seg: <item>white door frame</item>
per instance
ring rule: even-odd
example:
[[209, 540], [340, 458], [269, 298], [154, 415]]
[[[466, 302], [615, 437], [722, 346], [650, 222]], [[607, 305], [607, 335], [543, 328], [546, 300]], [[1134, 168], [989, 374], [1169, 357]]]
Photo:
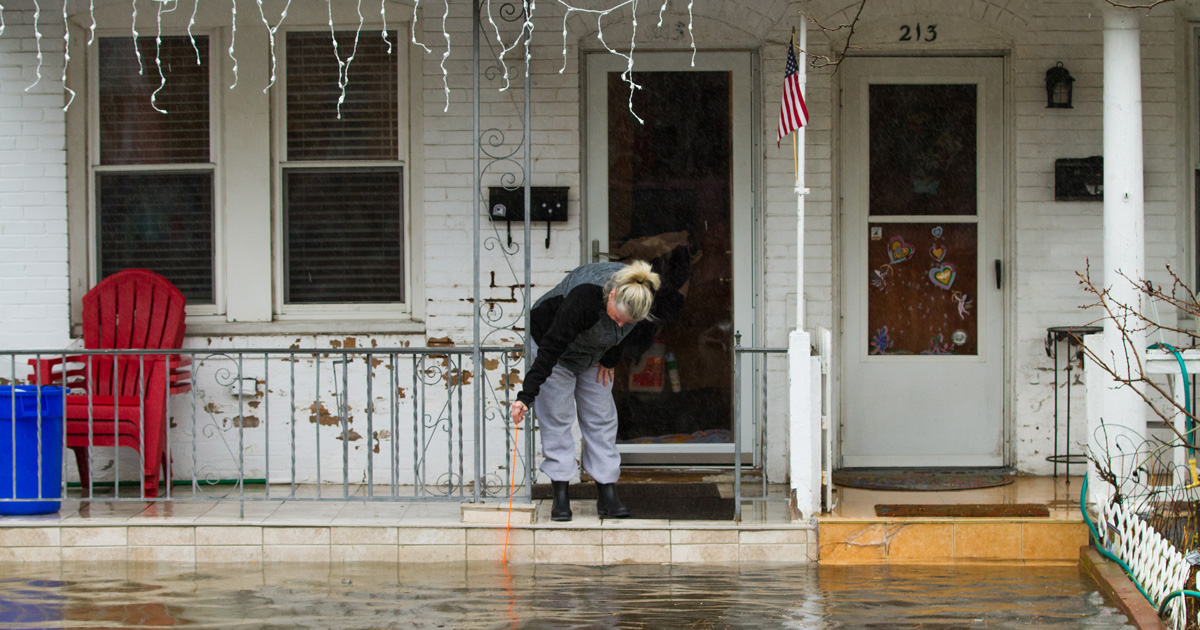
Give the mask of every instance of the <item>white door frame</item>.
[[[1001, 364], [998, 370], [998, 392], [995, 402], [1000, 408], [998, 452], [984, 462], [977, 458], [944, 460], [930, 465], [955, 466], [1005, 465], [1011, 462], [1010, 380], [1011, 349], [1013, 267], [1010, 257], [1012, 233], [1009, 207], [1011, 203], [1011, 128], [1006, 111], [1010, 111], [1011, 98], [1006, 79], [1008, 71], [1005, 57], [920, 58], [906, 57], [851, 57], [842, 69], [839, 115], [846, 116], [848, 107], [867, 107], [850, 91], [856, 80], [868, 76], [892, 77], [917, 64], [923, 64], [937, 80], [897, 78], [894, 83], [974, 82], [958, 80], [969, 76], [960, 71], [938, 72], [938, 68], [960, 62], [970, 66], [995, 64], [984, 81], [988, 90], [997, 89], [1001, 92], [993, 102], [998, 103], [1000, 111], [990, 120], [980, 119], [979, 133], [987, 137], [987, 155], [979, 154], [979, 176], [977, 183], [981, 208], [987, 203], [992, 215], [987, 222], [992, 228], [980, 227], [979, 273], [980, 287], [995, 286], [991, 258], [1002, 260], [1003, 284], [1001, 291], [988, 292], [987, 298], [1000, 301], [998, 313], [1003, 320], [995, 334], [996, 339], [980, 351], [992, 353]], [[865, 259], [865, 251], [849, 245], [849, 230], [866, 230], [867, 213], [856, 215], [865, 203], [860, 188], [853, 191], [855, 178], [865, 179], [866, 134], [846, 132], [844, 119], [834, 126], [839, 134], [838, 163], [843, 174], [835, 181], [841, 192], [837, 246], [839, 250], [839, 280], [836, 284], [839, 304], [837, 344], [842, 366], [839, 377], [839, 423], [835, 449], [839, 452], [835, 467], [913, 465], [909, 459], [892, 461], [886, 457], [846, 457], [845, 438], [848, 402], [857, 393], [849, 391], [847, 371], [853, 367], [849, 352], [855, 352], [864, 342], [850, 343], [847, 316], [850, 308], [863, 309], [865, 279], [858, 285], [848, 282], [847, 275], [857, 269], [865, 270], [865, 262], [850, 259], [856, 257]], [[984, 238], [996, 239], [996, 230], [1002, 234], [992, 255], [985, 250]]]
[[[756, 256], [753, 239], [755, 207], [753, 176], [755, 94], [753, 64], [756, 56], [750, 51], [696, 52], [695, 57], [689, 52], [640, 52], [635, 60], [634, 77], [638, 71], [729, 71], [732, 79], [732, 159], [730, 216], [733, 243], [734, 331], [741, 331], [743, 339], [755, 339], [754, 276], [752, 270]], [[581, 263], [593, 262], [592, 242], [608, 243], [607, 129], [607, 72], [623, 72], [629, 64], [625, 59], [604, 51], [586, 53], [584, 61], [584, 206], [587, 210], [582, 229]], [[682, 463], [732, 464], [733, 444], [618, 444], [626, 463], [637, 463], [640, 455], [658, 461], [677, 459]], [[747, 461], [755, 447], [751, 424], [754, 379], [743, 375], [741, 420], [743, 461]]]

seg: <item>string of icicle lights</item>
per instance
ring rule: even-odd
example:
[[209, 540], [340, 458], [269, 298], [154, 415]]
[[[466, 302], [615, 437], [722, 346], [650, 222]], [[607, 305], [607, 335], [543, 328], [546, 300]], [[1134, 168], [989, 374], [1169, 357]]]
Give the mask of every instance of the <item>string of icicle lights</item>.
[[[623, 59], [627, 64], [620, 78], [630, 87], [629, 110], [640, 123], [644, 121], [633, 112], [633, 93], [642, 86], [635, 83], [632, 75], [638, 28], [637, 15], [639, 0], [623, 0], [608, 8], [596, 9], [576, 6], [565, 0], [553, 0], [564, 10], [562, 22], [563, 64], [558, 73], [563, 74], [567, 65], [568, 21], [575, 14], [584, 19], [595, 20], [597, 40], [606, 51]], [[530, 43], [534, 29], [533, 18], [536, 8], [536, 0], [524, 0], [522, 4], [524, 20], [520, 31], [510, 43], [505, 43], [493, 16], [492, 0], [483, 0], [489, 24], [501, 49], [498, 60], [502, 67], [504, 84], [499, 91], [506, 91], [510, 86], [506, 55], [523, 43], [527, 80], [529, 63], [532, 58]], [[358, 21], [353, 42], [345, 59], [340, 53], [334, 25], [332, 0], [326, 0], [333, 51], [339, 66], [338, 82], [341, 92], [338, 102], [338, 119], [349, 80], [349, 70], [356, 53], [364, 22], [361, 0], [357, 0], [356, 8]], [[151, 96], [151, 106], [162, 114], [169, 113], [157, 105], [156, 97], [166, 84], [159, 53], [162, 34], [162, 16], [178, 9], [181, 0], [145, 0], [157, 6], [155, 45], [155, 64], [161, 83]], [[625, 10], [629, 11], [631, 26], [628, 52], [623, 52], [610, 46], [604, 36], [604, 19]], [[260, 17], [268, 32], [271, 61], [270, 82], [262, 90], [267, 91], [276, 83], [276, 67], [275, 36], [287, 17], [292, 0], [287, 0], [277, 23], [272, 27], [267, 17], [262, 0], [255, 0]], [[440, 61], [445, 99], [444, 112], [448, 111], [450, 102], [449, 74], [445, 63], [451, 54], [451, 38], [447, 25], [450, 13], [450, 0], [443, 0], [440, 30], [446, 45]], [[40, 0], [31, 0], [34, 7], [33, 22], [37, 60], [34, 83], [25, 88], [26, 92], [37, 86], [42, 78], [41, 69], [43, 62]], [[67, 112], [77, 93], [66, 84], [70, 45], [68, 0], [64, 0], [62, 8], [64, 31], [64, 59], [61, 79], [69, 97], [63, 109]], [[236, 55], [237, 0], [230, 0], [230, 45], [227, 52], [232, 62], [233, 88], [238, 85], [238, 61]], [[434, 53], [430, 47], [417, 39], [417, 25], [421, 0], [414, 0], [411, 33], [412, 43], [421, 47], [427, 55]], [[696, 51], [693, 26], [693, 0], [687, 0], [688, 30], [692, 55], [690, 65], [695, 66]], [[201, 61], [192, 30], [200, 0], [194, 0], [187, 33], [195, 51], [198, 66]], [[380, 0], [379, 11], [383, 26], [381, 34], [390, 55], [393, 47], [387, 36], [386, 0]], [[95, 0], [89, 0], [90, 34], [87, 45], [93, 45], [97, 26], [95, 16]], [[131, 0], [131, 35], [135, 42], [139, 36], [137, 28], [138, 0]], [[663, 0], [658, 12], [658, 28], [662, 27], [664, 15], [670, 0]], [[145, 72], [140, 49], [134, 45], [140, 75]], [[0, 36], [5, 32], [4, 5], [0, 3]]]

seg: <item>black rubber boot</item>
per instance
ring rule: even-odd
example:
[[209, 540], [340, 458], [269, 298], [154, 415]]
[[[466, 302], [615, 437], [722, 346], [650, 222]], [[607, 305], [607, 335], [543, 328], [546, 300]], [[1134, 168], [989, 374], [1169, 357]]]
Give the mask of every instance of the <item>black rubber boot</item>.
[[616, 494], [615, 487], [613, 483], [604, 484], [597, 482], [597, 491], [598, 495], [597, 506], [599, 516], [603, 518], [625, 518], [630, 516], [629, 510], [621, 504]]
[[572, 518], [572, 513], [569, 502], [568, 489], [569, 481], [552, 481], [553, 493], [553, 503], [551, 509], [551, 521], [570, 521]]

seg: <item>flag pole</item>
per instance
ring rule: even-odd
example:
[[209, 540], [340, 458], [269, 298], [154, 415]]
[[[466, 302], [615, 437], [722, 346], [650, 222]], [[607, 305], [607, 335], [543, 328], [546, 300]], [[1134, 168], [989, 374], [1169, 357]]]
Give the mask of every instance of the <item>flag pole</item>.
[[[805, 284], [804, 273], [805, 251], [805, 198], [809, 191], [805, 186], [805, 136], [807, 125], [803, 125], [793, 132], [795, 173], [795, 190], [797, 197], [797, 243], [796, 278], [797, 285], [796, 331], [805, 330]], [[801, 19], [800, 26], [799, 51], [797, 76], [801, 94], [805, 94], [807, 70], [806, 65], [807, 29], [805, 21]], [[795, 36], [795, 28], [793, 28], [793, 44]]]
[[[799, 180], [799, 172], [797, 152], [797, 134], [792, 134], [793, 146], [793, 154], [794, 170], [796, 179]], [[793, 51], [795, 47], [795, 27], [793, 27], [791, 37], [790, 46]], [[803, 83], [803, 78], [801, 78], [801, 82]], [[798, 70], [799, 74], [802, 71]]]

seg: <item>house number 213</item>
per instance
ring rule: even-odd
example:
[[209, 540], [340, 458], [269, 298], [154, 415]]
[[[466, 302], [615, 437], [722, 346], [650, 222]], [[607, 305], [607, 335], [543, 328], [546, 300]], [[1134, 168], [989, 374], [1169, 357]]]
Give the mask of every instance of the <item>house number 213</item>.
[[907, 25], [900, 25], [901, 34], [898, 41], [917, 41], [934, 42], [937, 38], [937, 24], [928, 24], [923, 27], [919, 22], [915, 26]]

